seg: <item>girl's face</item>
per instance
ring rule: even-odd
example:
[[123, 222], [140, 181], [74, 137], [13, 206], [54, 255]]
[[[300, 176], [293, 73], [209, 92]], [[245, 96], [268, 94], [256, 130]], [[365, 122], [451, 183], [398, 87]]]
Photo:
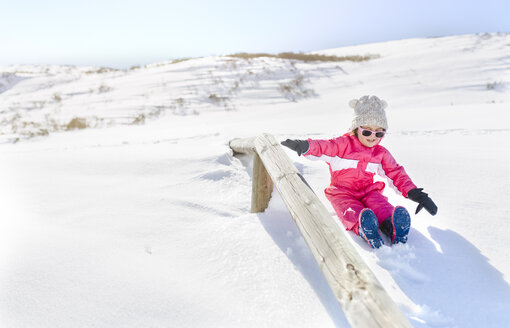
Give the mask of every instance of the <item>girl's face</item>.
[[[365, 136], [363, 135], [361, 130], [359, 129], [358, 128], [357, 135], [357, 136], [360, 142], [365, 146], [370, 148], [376, 145], [380, 142], [381, 138], [377, 138], [373, 132], [370, 136]], [[362, 129], [364, 129], [374, 131], [384, 131], [384, 129], [380, 127], [376, 126], [368, 125], [370, 126], [361, 126]]]

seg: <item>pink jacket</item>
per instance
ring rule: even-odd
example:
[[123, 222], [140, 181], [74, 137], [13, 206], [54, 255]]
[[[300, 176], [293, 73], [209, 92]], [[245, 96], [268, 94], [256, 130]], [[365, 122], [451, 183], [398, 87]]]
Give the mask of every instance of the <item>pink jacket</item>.
[[366, 194], [371, 191], [376, 190], [382, 191], [385, 186], [384, 182], [379, 181], [375, 183], [373, 178], [376, 172], [383, 177], [387, 178], [390, 186], [405, 197], [410, 190], [417, 187], [406, 173], [403, 167], [398, 164], [387, 149], [379, 145], [370, 148], [363, 145], [356, 136], [347, 133], [340, 137], [328, 140], [316, 140], [308, 139], [311, 148], [303, 155], [310, 160], [323, 160], [327, 162], [330, 168], [331, 180], [331, 185], [327, 189], [346, 189], [352, 192]]

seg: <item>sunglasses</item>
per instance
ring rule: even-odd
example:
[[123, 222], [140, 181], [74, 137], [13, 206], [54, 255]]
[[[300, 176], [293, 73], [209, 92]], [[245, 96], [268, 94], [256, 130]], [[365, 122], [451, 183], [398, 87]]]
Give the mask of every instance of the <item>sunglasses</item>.
[[357, 128], [361, 131], [361, 133], [362, 135], [368, 137], [372, 135], [374, 133], [377, 138], [381, 138], [384, 137], [386, 132], [384, 131], [375, 131], [364, 129], [360, 127]]

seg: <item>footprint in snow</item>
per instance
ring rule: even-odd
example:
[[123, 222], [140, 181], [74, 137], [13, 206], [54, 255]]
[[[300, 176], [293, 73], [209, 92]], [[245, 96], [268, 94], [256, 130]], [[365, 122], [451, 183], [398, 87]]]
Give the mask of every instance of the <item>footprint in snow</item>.
[[221, 169], [219, 170], [211, 171], [206, 173], [200, 176], [203, 179], [215, 181], [219, 181], [229, 177], [232, 175], [232, 172], [228, 170], [225, 170]]

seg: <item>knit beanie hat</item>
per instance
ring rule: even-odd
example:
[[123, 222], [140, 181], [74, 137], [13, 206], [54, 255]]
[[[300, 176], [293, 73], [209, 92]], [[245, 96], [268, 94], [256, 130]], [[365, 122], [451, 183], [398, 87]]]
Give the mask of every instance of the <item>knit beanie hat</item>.
[[388, 129], [388, 125], [384, 108], [388, 107], [386, 101], [382, 100], [375, 96], [364, 96], [359, 99], [354, 99], [349, 102], [349, 106], [354, 109], [354, 116], [352, 121], [351, 130], [353, 130], [361, 126], [367, 126], [369, 125], [378, 126], [386, 130]]

